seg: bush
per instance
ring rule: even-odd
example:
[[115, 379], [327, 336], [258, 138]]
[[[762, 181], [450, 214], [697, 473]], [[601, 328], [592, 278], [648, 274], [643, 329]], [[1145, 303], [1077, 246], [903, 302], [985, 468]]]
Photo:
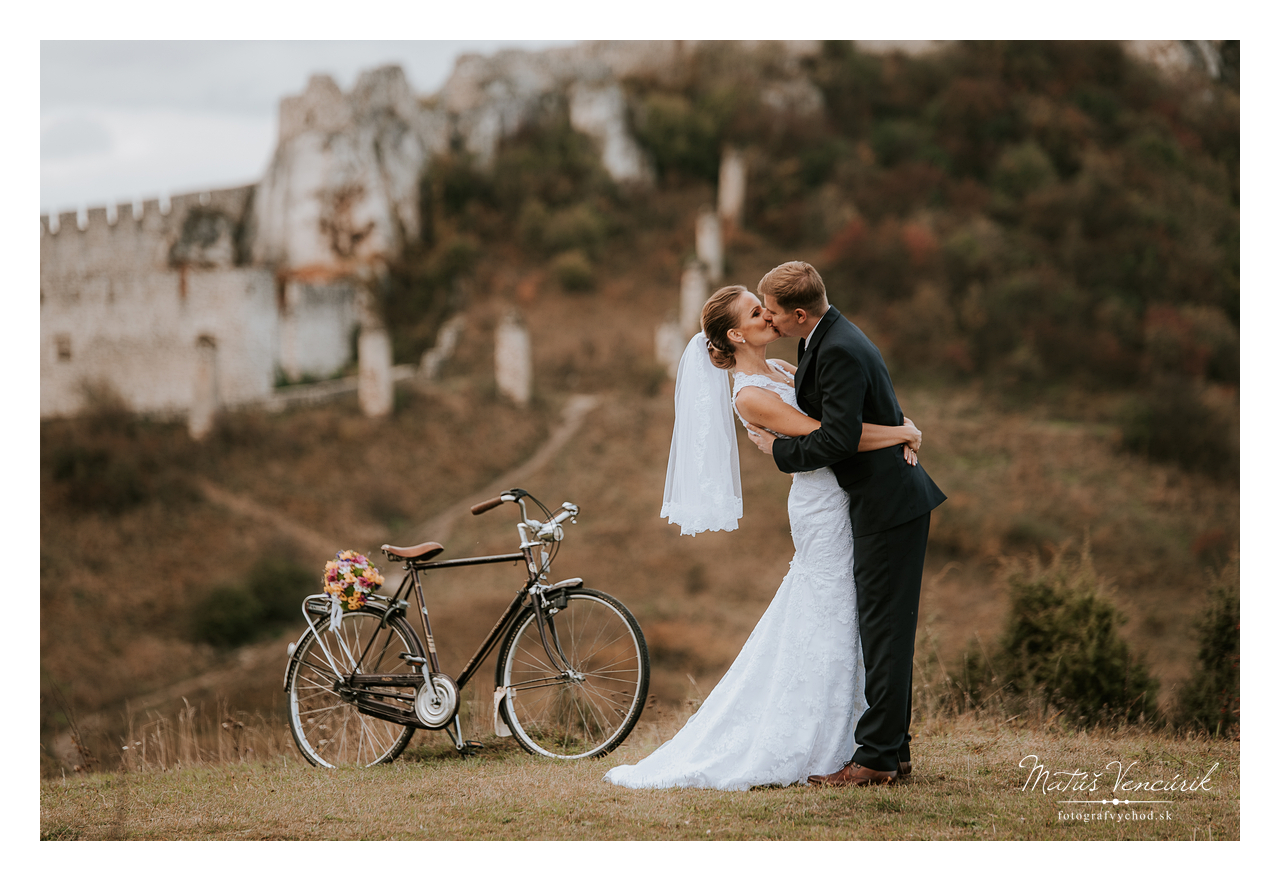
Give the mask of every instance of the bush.
[[584, 292], [592, 289], [595, 283], [593, 266], [587, 255], [580, 250], [572, 250], [561, 254], [553, 261], [552, 268], [557, 280], [566, 291], [575, 292]]
[[653, 158], [659, 176], [664, 178], [685, 176], [714, 183], [718, 178], [721, 155], [721, 119], [681, 94], [657, 92], [647, 96], [640, 105], [637, 117], [636, 138]]
[[198, 641], [217, 647], [228, 648], [248, 643], [259, 633], [263, 626], [263, 606], [261, 600], [244, 585], [226, 584], [216, 588], [208, 594], [204, 600], [193, 608], [191, 621], [193, 637]]
[[524, 126], [516, 135], [500, 144], [494, 160], [491, 178], [495, 206], [513, 218], [528, 199], [535, 199], [553, 208], [568, 205], [589, 195], [606, 198], [615, 194], [612, 182], [600, 159], [599, 151], [588, 136], [573, 129], [564, 108], [551, 108], [542, 121]]
[[1178, 307], [1162, 305], [1148, 308], [1144, 324], [1144, 350], [1153, 373], [1178, 373], [1192, 377], [1205, 377], [1222, 382], [1239, 383], [1239, 335], [1237, 329], [1220, 308], [1189, 305]]
[[107, 513], [117, 514], [144, 501], [148, 495], [146, 483], [136, 462], [113, 454], [105, 449], [75, 445], [55, 450], [52, 456], [52, 475], [55, 482], [63, 485], [69, 502], [76, 508], [101, 510]]
[[191, 630], [196, 641], [219, 647], [228, 648], [246, 644], [279, 624], [301, 619], [301, 603], [304, 596], [321, 591], [319, 571], [313, 572], [289, 560], [264, 557], [256, 563], [244, 582], [223, 584], [211, 591], [204, 600], [192, 609]]
[[1155, 460], [1173, 463], [1185, 469], [1223, 478], [1239, 478], [1239, 426], [1226, 415], [1208, 404], [1198, 383], [1176, 375], [1157, 378], [1148, 392], [1127, 409], [1122, 426], [1122, 443], [1125, 448]]
[[1135, 659], [1119, 629], [1125, 618], [1105, 594], [1087, 545], [1077, 558], [1069, 559], [1063, 547], [1047, 567], [1037, 558], [1014, 564], [1007, 575], [1011, 594], [1010, 614], [993, 664], [997, 676], [1012, 697], [1028, 704], [1042, 700], [1046, 709], [1060, 710], [1068, 721], [1089, 724], [1153, 720], [1158, 686], [1141, 661]]
[[384, 316], [391, 334], [395, 363], [416, 362], [434, 343], [438, 330], [452, 313], [465, 305], [461, 293], [464, 281], [472, 277], [481, 258], [481, 247], [476, 238], [468, 234], [447, 233], [439, 236], [433, 246], [406, 249], [396, 258], [389, 261], [378, 288]]
[[553, 213], [547, 219], [541, 231], [541, 242], [551, 254], [579, 248], [590, 255], [598, 255], [598, 249], [607, 236], [607, 227], [604, 219], [588, 203], [578, 203]]
[[115, 516], [148, 503], [157, 502], [177, 508], [200, 498], [189, 477], [196, 464], [198, 446], [188, 438], [185, 424], [177, 422], [157, 422], [126, 412], [121, 403], [102, 410], [91, 399], [91, 408], [85, 417], [44, 422], [41, 426], [41, 470], [50, 482], [49, 502], [65, 511], [79, 513], [95, 511]]
[[1009, 147], [1000, 155], [992, 176], [992, 184], [996, 190], [1014, 199], [1021, 199], [1031, 193], [1056, 181], [1057, 175], [1051, 158], [1034, 142], [1026, 142], [1020, 145]]
[[1238, 733], [1240, 718], [1240, 611], [1239, 567], [1237, 562], [1216, 572], [1203, 617], [1197, 627], [1199, 641], [1198, 666], [1191, 679], [1183, 685], [1178, 694], [1178, 722], [1185, 727], [1207, 731], [1216, 736]]

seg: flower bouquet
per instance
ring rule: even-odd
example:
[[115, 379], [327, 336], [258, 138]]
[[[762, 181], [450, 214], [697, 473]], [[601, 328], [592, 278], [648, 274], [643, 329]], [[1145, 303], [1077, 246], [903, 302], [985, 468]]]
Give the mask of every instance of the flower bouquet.
[[348, 550], [338, 552], [337, 558], [326, 563], [323, 584], [324, 591], [331, 596], [331, 628], [338, 628], [344, 610], [356, 611], [365, 605], [368, 595], [374, 592], [384, 581], [383, 577], [364, 555]]

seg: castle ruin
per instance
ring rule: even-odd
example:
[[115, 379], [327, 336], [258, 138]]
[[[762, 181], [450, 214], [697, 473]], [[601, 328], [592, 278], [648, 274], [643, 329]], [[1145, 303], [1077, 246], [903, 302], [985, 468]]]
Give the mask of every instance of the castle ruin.
[[[398, 66], [364, 72], [348, 94], [326, 76], [313, 76], [302, 94], [281, 100], [278, 144], [262, 180], [257, 184], [128, 205], [41, 217], [41, 417], [72, 416], [106, 396], [116, 397], [133, 412], [188, 416], [196, 436], [206, 429], [217, 409], [271, 401], [279, 384], [329, 377], [348, 369], [360, 350], [386, 364], [361, 364], [360, 376], [375, 384], [360, 394], [377, 411], [386, 411], [390, 352], [368, 294], [384, 261], [420, 235], [418, 185], [433, 157], [464, 148], [482, 164], [491, 161], [499, 144], [554, 104], [567, 110], [571, 126], [593, 139], [608, 173], [617, 181], [644, 187], [654, 179], [649, 161], [630, 132], [623, 80], [634, 75], [664, 80], [683, 76], [694, 46], [681, 41], [587, 43], [535, 53], [507, 49], [490, 57], [463, 55], [439, 94], [415, 96]], [[784, 62], [766, 92], [786, 106], [809, 106], [823, 99], [795, 62], [821, 50], [816, 40], [769, 43]], [[729, 152], [720, 203], [706, 220], [740, 225], [745, 171], [740, 155]], [[1132, 43], [1133, 51], [1174, 69], [1199, 57], [1175, 41]], [[708, 276], [716, 277], [720, 261], [719, 229], [699, 227], [699, 253]], [[926, 52], [935, 45], [926, 41], [863, 47]], [[1191, 47], [1211, 61], [1209, 44], [1196, 40]]]

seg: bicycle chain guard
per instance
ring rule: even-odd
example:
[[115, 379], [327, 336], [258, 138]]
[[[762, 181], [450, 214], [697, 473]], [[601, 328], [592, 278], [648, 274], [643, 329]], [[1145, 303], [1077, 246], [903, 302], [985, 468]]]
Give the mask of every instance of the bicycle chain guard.
[[418, 688], [415, 701], [415, 713], [422, 725], [430, 730], [445, 728], [453, 718], [458, 707], [459, 694], [456, 683], [447, 675], [438, 673], [431, 675], [431, 686], [426, 681]]

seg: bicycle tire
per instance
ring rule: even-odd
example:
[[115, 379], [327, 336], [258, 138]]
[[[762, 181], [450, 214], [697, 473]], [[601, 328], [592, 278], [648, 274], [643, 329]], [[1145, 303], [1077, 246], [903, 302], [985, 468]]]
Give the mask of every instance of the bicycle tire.
[[[310, 628], [300, 640], [292, 656], [286, 676], [290, 730], [301, 753], [312, 765], [331, 768], [374, 765], [393, 761], [409, 743], [416, 728], [361, 713], [353, 701], [339, 693], [335, 673]], [[338, 632], [331, 631], [328, 615], [317, 622], [315, 628], [344, 675], [349, 674], [383, 618], [383, 608], [370, 604], [357, 611], [344, 612]], [[415, 672], [399, 654], [421, 655], [420, 640], [402, 617], [392, 617], [361, 665], [362, 673], [403, 674]], [[387, 702], [413, 713], [416, 689], [402, 686], [378, 689]]]
[[578, 587], [565, 590], [564, 605], [550, 619], [566, 656], [581, 679], [575, 682], [560, 676], [543, 647], [531, 606], [523, 609], [508, 632], [496, 661], [496, 686], [506, 690], [499, 705], [501, 716], [522, 748], [531, 753], [558, 759], [579, 759], [605, 755], [623, 742], [640, 718], [648, 692], [649, 658], [644, 636], [636, 620], [621, 602], [599, 591]]

